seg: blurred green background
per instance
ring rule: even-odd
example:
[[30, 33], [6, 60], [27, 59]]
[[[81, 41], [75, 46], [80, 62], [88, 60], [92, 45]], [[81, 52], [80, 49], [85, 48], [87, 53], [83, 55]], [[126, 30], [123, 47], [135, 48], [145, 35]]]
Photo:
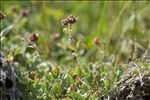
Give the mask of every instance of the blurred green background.
[[[88, 57], [94, 56], [95, 50], [95, 46], [93, 42], [95, 38], [100, 38], [103, 42], [103, 46], [99, 47], [108, 53], [116, 55], [117, 63], [121, 60], [126, 60], [129, 56], [133, 57], [134, 53], [134, 43], [138, 44], [136, 53], [137, 51], [136, 57], [140, 57], [146, 49], [148, 45], [150, 37], [150, 1], [8, 1], [1, 1], [1, 11], [6, 15], [5, 20], [2, 21], [1, 30], [5, 28], [11, 24], [19, 16], [22, 11], [27, 11], [27, 16], [18, 21], [14, 28], [10, 31], [5, 40], [9, 42], [6, 47], [10, 48], [11, 42], [17, 44], [18, 40], [18, 36], [13, 36], [19, 34], [26, 36], [31, 33], [35, 33], [39, 35], [39, 45], [42, 50], [44, 54], [46, 59], [53, 59], [59, 62], [68, 62], [64, 61], [64, 57], [68, 56], [65, 51], [65, 46], [67, 46], [68, 40], [65, 33], [63, 32], [63, 28], [60, 21], [70, 15], [73, 15], [78, 18], [77, 23], [73, 27], [73, 31], [72, 35], [76, 40], [81, 39], [85, 45], [80, 47], [81, 51], [81, 56], [84, 55], [85, 61], [88, 59], [93, 59]], [[57, 33], [61, 36], [59, 40], [53, 40], [53, 35]]]

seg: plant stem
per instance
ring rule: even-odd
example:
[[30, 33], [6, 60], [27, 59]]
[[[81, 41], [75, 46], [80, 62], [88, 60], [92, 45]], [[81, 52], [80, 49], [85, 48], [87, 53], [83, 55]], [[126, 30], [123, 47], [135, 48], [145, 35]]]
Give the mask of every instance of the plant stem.
[[70, 23], [68, 33], [67, 34], [69, 35], [70, 43], [73, 47], [75, 51], [74, 50], [74, 54], [76, 58], [79, 65], [80, 67], [81, 64], [80, 59], [78, 55], [78, 52], [76, 48], [71, 35], [72, 33], [72, 25]]

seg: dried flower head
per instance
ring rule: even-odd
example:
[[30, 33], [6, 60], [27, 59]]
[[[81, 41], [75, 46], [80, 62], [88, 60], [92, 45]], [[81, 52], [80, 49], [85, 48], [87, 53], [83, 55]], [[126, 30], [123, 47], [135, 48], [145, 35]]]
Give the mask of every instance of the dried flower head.
[[21, 12], [22, 17], [27, 17], [28, 15], [28, 11], [26, 9], [22, 9]]
[[71, 24], [76, 23], [76, 18], [73, 16], [71, 15], [67, 17], [68, 22]]
[[4, 19], [5, 17], [5, 15], [4, 14], [0, 12], [0, 21]]
[[38, 38], [33, 32], [30, 36], [29, 34], [29, 40], [30, 42], [34, 42], [38, 40]]
[[100, 38], [95, 38], [94, 42], [96, 46], [97, 45], [101, 45], [102, 44], [102, 40], [98, 39]]
[[67, 19], [63, 19], [61, 23], [62, 23], [62, 26], [67, 26], [68, 24], [68, 20]]
[[15, 5], [13, 5], [12, 7], [11, 5], [11, 9], [13, 12], [17, 12], [17, 9]]
[[68, 24], [72, 24], [76, 23], [77, 19], [72, 15], [69, 16], [65, 19], [62, 20], [62, 26], [67, 26]]

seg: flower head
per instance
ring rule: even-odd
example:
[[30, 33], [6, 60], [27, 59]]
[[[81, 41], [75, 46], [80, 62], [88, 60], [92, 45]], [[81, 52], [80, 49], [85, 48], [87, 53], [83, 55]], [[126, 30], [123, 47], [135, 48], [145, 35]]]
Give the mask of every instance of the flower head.
[[68, 24], [72, 24], [76, 23], [77, 19], [73, 16], [71, 15], [67, 17], [68, 18], [63, 19], [61, 23], [62, 23], [62, 26], [67, 26]]
[[17, 12], [17, 9], [15, 5], [13, 5], [12, 7], [11, 5], [11, 9], [13, 12]]
[[102, 40], [98, 39], [100, 38], [95, 38], [94, 43], [96, 45], [101, 45], [102, 44]]
[[5, 15], [4, 14], [0, 12], [0, 21], [4, 19], [5, 17]]
[[21, 12], [22, 17], [27, 17], [29, 12], [25, 9], [22, 9]]
[[76, 18], [73, 16], [71, 15], [67, 17], [68, 22], [71, 24], [76, 23]]
[[33, 32], [30, 36], [29, 34], [29, 40], [30, 42], [34, 42], [38, 40], [38, 38]]
[[67, 19], [63, 19], [61, 23], [62, 23], [62, 26], [67, 26], [68, 24], [68, 20]]
[[60, 39], [61, 37], [59, 33], [53, 33], [51, 38], [53, 38], [51, 39], [55, 41]]

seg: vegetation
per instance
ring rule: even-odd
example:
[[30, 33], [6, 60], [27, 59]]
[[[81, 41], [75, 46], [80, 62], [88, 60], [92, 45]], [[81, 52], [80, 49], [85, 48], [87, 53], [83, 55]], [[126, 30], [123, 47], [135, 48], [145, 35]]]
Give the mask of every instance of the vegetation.
[[1, 51], [5, 53], [8, 61], [11, 64], [17, 69], [17, 78], [22, 84], [20, 88], [21, 89], [26, 100], [49, 100], [53, 99], [64, 100], [82, 100], [87, 99], [91, 100], [100, 99], [110, 99], [110, 93], [114, 88], [118, 84], [129, 77], [150, 75], [150, 18], [149, 14], [150, 10], [150, 1], [21, 1], [1, 1], [1, 28], [0, 26], [1, 34], [0, 38], [1, 40]]

